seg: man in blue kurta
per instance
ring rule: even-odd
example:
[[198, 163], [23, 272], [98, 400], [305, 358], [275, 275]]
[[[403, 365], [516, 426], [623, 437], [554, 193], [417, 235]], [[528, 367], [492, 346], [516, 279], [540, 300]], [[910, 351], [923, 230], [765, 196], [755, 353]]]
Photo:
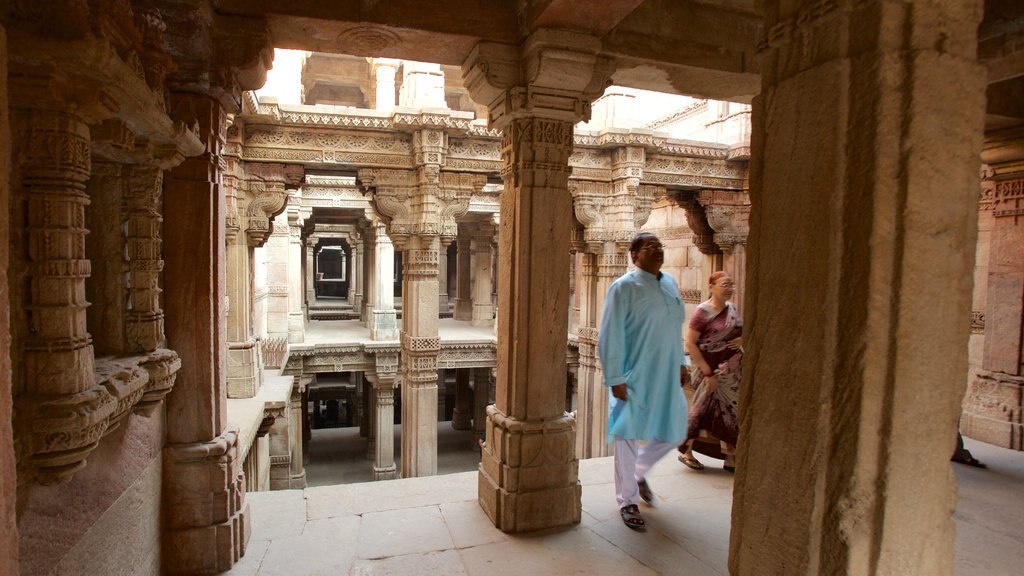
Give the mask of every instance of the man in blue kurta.
[[631, 528], [643, 530], [645, 523], [639, 512], [640, 498], [650, 504], [654, 498], [645, 476], [655, 463], [679, 444], [686, 436], [686, 405], [680, 382], [682, 366], [686, 364], [681, 334], [686, 313], [677, 284], [671, 276], [660, 271], [664, 258], [663, 246], [655, 235], [641, 232], [632, 240], [629, 251], [635, 267], [613, 282], [608, 291], [601, 322], [598, 347], [604, 376], [604, 385], [610, 389], [608, 431], [609, 442], [614, 442], [615, 479], [616, 493], [622, 519]]

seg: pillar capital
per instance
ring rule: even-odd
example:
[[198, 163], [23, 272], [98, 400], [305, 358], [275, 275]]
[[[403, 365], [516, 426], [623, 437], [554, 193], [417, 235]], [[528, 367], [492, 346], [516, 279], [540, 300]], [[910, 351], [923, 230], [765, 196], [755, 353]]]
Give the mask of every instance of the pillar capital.
[[476, 45], [463, 65], [464, 82], [473, 100], [488, 106], [489, 123], [492, 128], [504, 129], [513, 118], [523, 116], [560, 120], [572, 123], [589, 119], [591, 102], [601, 95], [613, 71], [611, 58], [598, 54], [602, 45], [597, 37], [564, 30], [537, 29], [519, 46], [489, 42], [482, 42]]
[[272, 232], [272, 220], [285, 209], [289, 195], [288, 190], [298, 188], [303, 178], [304, 171], [302, 166], [295, 165], [260, 163], [245, 163], [245, 169], [248, 191], [246, 195], [245, 218], [245, 229], [250, 246], [259, 247], [264, 245]]

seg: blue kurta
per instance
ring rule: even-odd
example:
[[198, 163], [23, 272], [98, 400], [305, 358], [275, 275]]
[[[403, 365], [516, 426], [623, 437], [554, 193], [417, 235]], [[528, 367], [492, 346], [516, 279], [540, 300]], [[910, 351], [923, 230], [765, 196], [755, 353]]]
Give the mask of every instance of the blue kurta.
[[[666, 442], [679, 443], [685, 439], [687, 419], [685, 399], [680, 384], [680, 366], [686, 363], [682, 341], [682, 328], [686, 313], [676, 282], [669, 274], [662, 273], [660, 278], [637, 267], [613, 282], [608, 291], [601, 322], [598, 347], [604, 376], [604, 385], [609, 388], [608, 442], [613, 436], [626, 440], [648, 439], [656, 438]], [[612, 397], [610, 386], [627, 383], [628, 399], [624, 402]]]

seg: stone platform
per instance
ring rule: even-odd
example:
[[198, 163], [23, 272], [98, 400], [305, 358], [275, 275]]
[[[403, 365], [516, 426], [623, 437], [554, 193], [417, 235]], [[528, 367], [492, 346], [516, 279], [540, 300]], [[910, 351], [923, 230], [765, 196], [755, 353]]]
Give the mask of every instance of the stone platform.
[[[719, 468], [722, 462], [704, 458], [707, 470], [695, 473], [668, 456], [653, 471], [649, 481], [658, 498], [655, 508], [641, 506], [648, 525], [646, 532], [635, 532], [623, 526], [615, 505], [611, 457], [580, 461], [583, 512], [582, 523], [572, 528], [525, 535], [507, 535], [494, 528], [476, 502], [477, 473], [471, 472], [440, 476], [247, 494], [252, 512], [252, 535], [245, 557], [228, 574], [232, 576], [271, 576], [400, 574], [459, 576], [598, 574], [717, 576], [726, 575], [733, 477]], [[1017, 573], [1024, 560], [1024, 454], [968, 440], [967, 447], [990, 468], [983, 470], [952, 464], [960, 489], [957, 511], [956, 576], [1003, 576]]]

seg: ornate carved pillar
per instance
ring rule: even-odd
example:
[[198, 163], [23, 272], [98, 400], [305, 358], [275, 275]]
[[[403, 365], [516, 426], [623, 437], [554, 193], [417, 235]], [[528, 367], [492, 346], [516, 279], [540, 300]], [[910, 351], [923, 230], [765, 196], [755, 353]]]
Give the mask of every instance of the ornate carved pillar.
[[[483, 175], [439, 172], [447, 146], [447, 135], [440, 130], [421, 129], [414, 133], [413, 142], [418, 168], [415, 172], [403, 170], [364, 169], [359, 171], [359, 179], [365, 187], [374, 189], [375, 208], [386, 218], [390, 237], [403, 254], [402, 372], [403, 376], [402, 409], [402, 474], [406, 477], [436, 474], [437, 386], [437, 355], [440, 349], [437, 328], [439, 309], [438, 268], [443, 248], [457, 236], [456, 220], [467, 212], [472, 192], [481, 190], [486, 181]], [[381, 270], [387, 264], [379, 263]]]
[[982, 317], [984, 338], [980, 367], [969, 381], [961, 423], [961, 432], [969, 437], [1016, 450], [1024, 450], [1024, 337], [1021, 327], [1024, 322], [1024, 204], [1024, 131], [1014, 130], [987, 134], [982, 158], [987, 164], [985, 187], [987, 200], [991, 207], [991, 229], [987, 263], [988, 273], [983, 285], [985, 289], [985, 311]]
[[438, 262], [440, 251], [440, 242], [438, 236], [412, 236], [403, 248], [403, 312], [401, 338], [402, 346], [402, 473], [403, 477], [425, 476], [436, 474], [437, 442], [437, 409], [438, 387], [437, 356], [441, 348], [437, 330], [438, 318]]
[[457, 261], [456, 280], [457, 285], [454, 315], [454, 320], [465, 321], [472, 320], [473, 305], [471, 293], [471, 237], [470, 232], [471, 226], [462, 224], [459, 228], [459, 234], [456, 241], [456, 257]]
[[177, 92], [172, 99], [173, 115], [189, 124], [198, 123], [205, 152], [166, 174], [165, 197], [174, 198], [174, 208], [165, 212], [165, 245], [173, 248], [166, 251], [165, 280], [166, 326], [169, 346], [181, 355], [182, 365], [177, 385], [167, 400], [167, 445], [164, 462], [164, 500], [170, 504], [165, 513], [165, 550], [187, 560], [178, 569], [203, 565], [208, 570], [229, 568], [244, 549], [244, 477], [237, 456], [237, 430], [226, 423], [226, 333], [224, 329], [225, 275], [225, 197], [220, 185], [220, 153], [225, 140], [226, 118], [220, 102], [208, 96]]
[[473, 269], [472, 280], [472, 313], [471, 322], [473, 326], [488, 326], [494, 324], [494, 308], [492, 296], [492, 260], [494, 249], [495, 226], [489, 223], [478, 223], [474, 230], [471, 244]]
[[355, 311], [360, 311], [362, 304], [363, 269], [364, 247], [363, 234], [359, 232], [355, 232], [350, 236], [352, 243], [352, 272], [348, 298], [351, 305]]
[[502, 149], [504, 188], [501, 200], [499, 239], [498, 371], [496, 404], [488, 408], [487, 441], [480, 468], [479, 502], [496, 526], [505, 531], [518, 532], [579, 523], [581, 512], [573, 417], [565, 413], [569, 246], [573, 207], [567, 187], [574, 123], [588, 117], [590, 102], [599, 95], [610, 72], [609, 62], [598, 56], [600, 42], [595, 38], [562, 31], [537, 30], [518, 47], [482, 42], [476, 46], [462, 67], [467, 88], [475, 101], [488, 104], [490, 126], [503, 129]]
[[374, 447], [374, 480], [385, 480], [397, 478], [397, 473], [394, 458], [394, 390], [397, 384], [396, 380], [399, 358], [399, 349], [394, 347], [375, 348], [376, 367], [374, 373], [366, 372], [367, 379], [372, 383], [374, 392], [374, 417], [376, 441]]
[[376, 341], [387, 340], [394, 340], [398, 338], [397, 316], [394, 306], [394, 283], [393, 279], [394, 261], [394, 247], [386, 232], [386, 227], [378, 222], [371, 225], [371, 232], [374, 236], [374, 260], [375, 266], [373, 299], [369, 304], [372, 308], [372, 313], [369, 318], [371, 338]]
[[745, 290], [747, 239], [749, 232], [750, 201], [747, 192], [723, 190], [701, 190], [696, 195], [696, 201], [703, 207], [707, 222], [713, 231], [713, 241], [723, 255], [722, 269], [732, 277], [735, 284], [735, 292], [732, 300], [742, 314]]
[[300, 200], [294, 196], [287, 209], [289, 238], [287, 260], [287, 266], [288, 280], [287, 284], [288, 296], [288, 343], [304, 342], [305, 319], [302, 307], [303, 298], [302, 281], [302, 268], [303, 253], [302, 230], [303, 221], [300, 214], [299, 207]]
[[310, 383], [314, 380], [315, 376], [301, 376], [295, 380], [289, 402], [288, 433], [291, 454], [290, 466], [289, 489], [301, 489], [306, 487], [306, 476], [303, 464], [303, 456], [304, 448], [302, 428], [302, 420], [305, 409], [305, 393]]
[[363, 291], [364, 295], [360, 312], [360, 320], [363, 325], [369, 327], [373, 316], [372, 312], [376, 298], [376, 284], [381, 273], [378, 267], [376, 257], [376, 230], [369, 219], [360, 222], [364, 244], [363, 277]]
[[447, 246], [442, 246], [438, 258], [438, 301], [439, 313], [446, 313], [450, 311], [449, 291], [448, 280], [448, 269]]
[[85, 184], [90, 176], [90, 131], [77, 108], [60, 100], [62, 91], [58, 77], [12, 76], [10, 81], [12, 196], [10, 221], [21, 233], [11, 235], [11, 277], [25, 280], [11, 283], [11, 301], [26, 303], [12, 308], [13, 373], [18, 435], [36, 480], [44, 484], [66, 481], [83, 466], [105, 431], [118, 402], [105, 388], [97, 383], [92, 339], [86, 328], [86, 281], [91, 267], [85, 251], [85, 209], [89, 202]]
[[[985, 98], [985, 70], [975, 62], [981, 3], [953, 0], [819, 4], [768, 0], [759, 4], [765, 31], [760, 47], [761, 94], [753, 100], [750, 241], [748, 245], [744, 377], [739, 403], [747, 416], [742, 422], [733, 502], [729, 573], [738, 576], [769, 573], [850, 575], [857, 574], [949, 575], [953, 573], [955, 479], [949, 465], [965, 380], [977, 203], [965, 190], [977, 190]], [[784, 395], [772, 383], [787, 382]], [[763, 482], [779, 474], [786, 482]]]
[[[227, 267], [226, 284], [228, 297], [227, 342], [227, 392], [229, 398], [251, 398], [259, 391], [263, 367], [253, 326], [254, 320], [252, 274], [255, 249], [264, 246], [272, 234], [272, 220], [285, 209], [288, 194], [286, 188], [296, 188], [302, 177], [302, 166], [287, 167], [281, 164], [238, 163], [237, 157], [226, 158], [229, 172], [223, 179], [228, 201], [228, 212], [226, 217]], [[244, 189], [238, 189], [244, 182]]]
[[316, 271], [315, 260], [315, 250], [320, 238], [317, 234], [309, 234], [305, 239], [304, 243], [305, 271], [305, 299], [307, 311], [306, 318], [308, 321], [308, 307], [316, 302], [315, 271]]

